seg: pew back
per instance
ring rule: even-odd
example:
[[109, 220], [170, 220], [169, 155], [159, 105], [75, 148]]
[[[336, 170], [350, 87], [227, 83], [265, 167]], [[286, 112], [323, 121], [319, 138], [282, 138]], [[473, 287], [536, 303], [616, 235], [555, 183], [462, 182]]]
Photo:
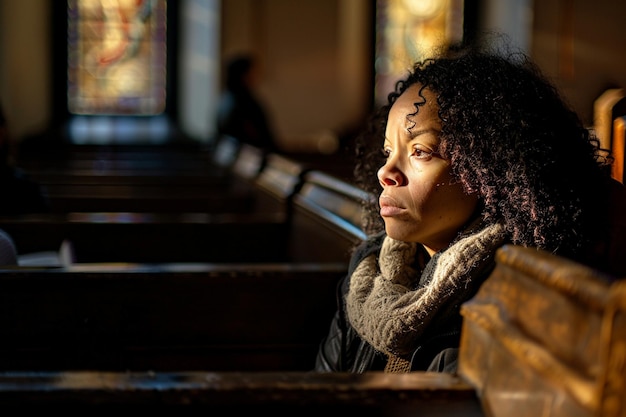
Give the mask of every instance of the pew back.
[[176, 262], [283, 262], [288, 260], [288, 227], [284, 213], [256, 213], [240, 216], [235, 214], [181, 213], [142, 213], [105, 212], [32, 215], [26, 215], [18, 217], [0, 217], [0, 228], [8, 233], [13, 238], [19, 255], [25, 255], [58, 251], [65, 242], [71, 250], [71, 260], [75, 263], [116, 262], [151, 263]]
[[99, 411], [136, 411], [132, 406], [138, 406], [137, 411], [180, 414], [197, 413], [216, 415], [255, 415], [267, 413], [274, 417], [283, 416], [356, 415], [364, 417], [385, 416], [476, 417], [484, 416], [473, 388], [455, 375], [426, 373], [394, 374], [371, 372], [362, 375], [341, 373], [269, 372], [238, 373], [234, 372], [119, 372], [65, 371], [66, 372], [0, 373], [0, 404], [7, 406], [19, 406], [21, 411], [40, 410], [43, 405], [47, 411], [54, 409], [88, 412]]
[[292, 259], [327, 261], [341, 259], [347, 263], [350, 257], [351, 249], [366, 237], [361, 227], [361, 220], [363, 201], [371, 196], [354, 186], [320, 171], [310, 171], [305, 173], [302, 186], [298, 193], [294, 194], [292, 205], [292, 227], [290, 231], [290, 249]]
[[464, 324], [461, 343], [459, 373], [476, 388], [488, 415], [513, 417], [532, 415], [581, 417], [625, 415], [626, 367], [624, 359], [626, 340], [626, 293], [624, 283], [572, 261], [535, 249], [506, 245], [498, 251], [496, 268], [474, 298], [462, 306]]
[[259, 168], [262, 161], [249, 157], [249, 150], [244, 152], [243, 147], [224, 138], [212, 153], [198, 146], [178, 148], [171, 146], [90, 147], [83, 145], [75, 145], [63, 151], [59, 150], [50, 155], [39, 155], [22, 160], [28, 175], [43, 186], [50, 203], [50, 210], [56, 213], [89, 211], [98, 212], [203, 212], [230, 211], [249, 212], [253, 205], [253, 195], [247, 181], [242, 181], [242, 170], [235, 170], [233, 166], [241, 154], [247, 155], [246, 166], [250, 173]]
[[195, 370], [218, 371], [304, 371], [312, 369], [318, 344], [334, 311], [335, 287], [344, 270], [344, 264], [274, 264], [270, 265], [194, 264], [128, 265], [120, 264], [71, 266], [66, 268], [17, 268], [2, 270], [0, 274], [0, 327], [4, 330], [0, 347], [0, 369], [6, 371], [81, 370], [122, 371], [180, 371]]
[[[301, 166], [277, 156], [271, 159], [267, 169], [276, 177], [280, 172], [282, 180], [261, 188], [254, 182], [265, 165], [265, 155], [258, 149], [245, 144], [237, 145], [236, 153], [227, 152], [234, 160], [219, 162], [230, 170], [231, 186], [209, 190], [202, 184], [189, 185], [179, 192], [169, 184], [101, 185], [99, 191], [93, 191], [93, 185], [71, 183], [59, 187], [68, 187], [71, 202], [66, 208], [82, 209], [77, 212], [67, 212], [59, 207], [64, 198], [58, 194], [54, 200], [57, 206], [53, 213], [1, 217], [0, 224], [14, 239], [21, 254], [56, 251], [63, 242], [70, 242], [75, 251], [73, 257], [75, 262], [254, 262], [280, 262], [288, 260], [287, 238], [289, 199], [300, 181]], [[224, 140], [218, 149], [233, 147], [232, 141]], [[104, 207], [112, 211], [92, 211]]]
[[[233, 200], [231, 211], [211, 213], [178, 212], [175, 208], [179, 201], [172, 199], [173, 212], [85, 212], [53, 213], [0, 217], [0, 227], [13, 237], [20, 254], [58, 250], [65, 241], [73, 248], [72, 261], [78, 263], [109, 262], [159, 263], [175, 262], [347, 262], [351, 248], [365, 237], [360, 228], [360, 218], [362, 199], [370, 197], [352, 185], [319, 171], [308, 171], [305, 166], [278, 155], [264, 155], [251, 146], [241, 145], [233, 167], [233, 175], [245, 181], [254, 195], [251, 208], [242, 208]], [[227, 201], [233, 196], [226, 190], [221, 190], [220, 197]]]

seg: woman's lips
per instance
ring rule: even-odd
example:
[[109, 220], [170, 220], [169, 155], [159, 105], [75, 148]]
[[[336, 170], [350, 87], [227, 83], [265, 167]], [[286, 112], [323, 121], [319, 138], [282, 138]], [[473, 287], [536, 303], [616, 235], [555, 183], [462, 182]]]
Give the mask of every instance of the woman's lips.
[[395, 216], [399, 214], [404, 211], [404, 207], [403, 207], [393, 198], [386, 195], [381, 195], [379, 199], [380, 211], [380, 215], [384, 217], [390, 217]]

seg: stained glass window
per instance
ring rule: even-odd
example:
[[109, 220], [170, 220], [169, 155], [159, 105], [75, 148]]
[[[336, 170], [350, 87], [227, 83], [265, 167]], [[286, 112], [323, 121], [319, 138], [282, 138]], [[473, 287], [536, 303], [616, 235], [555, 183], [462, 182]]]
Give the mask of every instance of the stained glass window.
[[378, 103], [385, 101], [388, 93], [392, 91], [397, 80], [405, 76], [408, 70], [415, 61], [423, 59], [437, 47], [446, 44], [462, 40], [463, 32], [463, 0], [377, 0], [376, 35], [376, 60], [375, 65], [376, 77], [375, 96]]
[[157, 115], [165, 112], [166, 92], [166, 0], [68, 0], [68, 111], [76, 115], [131, 115], [138, 116]]

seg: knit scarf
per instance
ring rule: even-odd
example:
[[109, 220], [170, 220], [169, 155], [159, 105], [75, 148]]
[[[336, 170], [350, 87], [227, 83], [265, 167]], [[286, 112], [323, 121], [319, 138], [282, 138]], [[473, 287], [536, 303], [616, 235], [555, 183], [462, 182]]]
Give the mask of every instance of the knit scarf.
[[495, 251], [504, 241], [503, 226], [496, 224], [485, 227], [475, 224], [458, 237], [449, 248], [432, 259], [436, 264], [423, 273], [412, 267], [418, 245], [385, 237], [378, 258], [375, 253], [363, 259], [355, 269], [350, 280], [350, 288], [346, 298], [346, 309], [349, 322], [362, 338], [379, 351], [387, 354], [392, 361], [401, 357], [408, 365], [408, 359], [415, 348], [417, 339], [423, 334], [437, 313], [441, 313], [464, 300], [474, 278], [479, 275], [486, 263], [492, 262]]

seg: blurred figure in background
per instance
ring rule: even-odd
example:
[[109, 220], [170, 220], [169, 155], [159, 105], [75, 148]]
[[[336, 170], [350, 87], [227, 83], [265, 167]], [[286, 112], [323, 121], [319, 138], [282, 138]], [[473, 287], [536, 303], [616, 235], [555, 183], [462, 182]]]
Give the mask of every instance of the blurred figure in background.
[[231, 59], [226, 66], [225, 83], [225, 88], [220, 98], [217, 121], [218, 131], [219, 136], [229, 135], [241, 142], [248, 143], [266, 151], [277, 151], [275, 135], [264, 106], [259, 100], [255, 93], [255, 89], [259, 80], [258, 67], [254, 57], [247, 55], [241, 55]]

